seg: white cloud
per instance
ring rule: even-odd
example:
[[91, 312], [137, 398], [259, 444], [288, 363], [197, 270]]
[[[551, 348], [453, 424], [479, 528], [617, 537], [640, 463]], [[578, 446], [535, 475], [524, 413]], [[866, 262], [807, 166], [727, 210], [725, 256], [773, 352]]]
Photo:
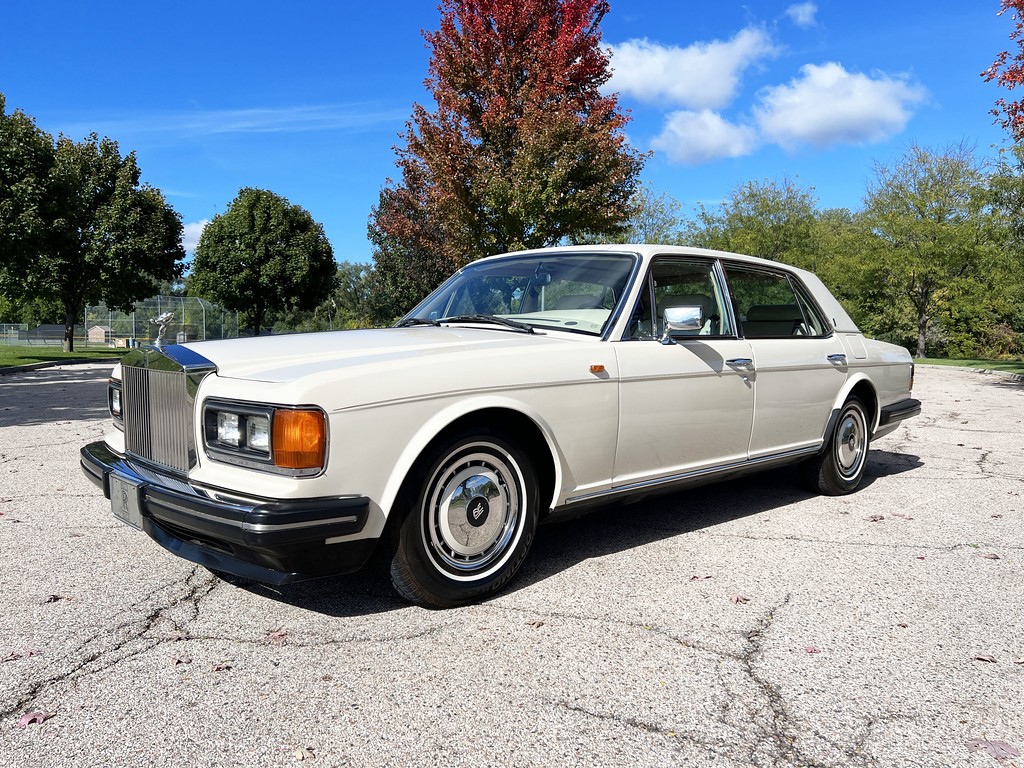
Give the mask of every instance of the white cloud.
[[193, 253], [203, 230], [209, 222], [206, 218], [197, 222], [187, 223], [183, 225], [183, 247], [188, 253]]
[[791, 5], [785, 11], [786, 15], [798, 26], [802, 28], [809, 28], [816, 25], [816, 21], [817, 5], [813, 2], [804, 2]]
[[657, 44], [644, 39], [628, 41], [612, 47], [612, 76], [609, 87], [643, 101], [663, 101], [695, 109], [718, 109], [724, 107], [735, 97], [742, 72], [758, 60], [775, 55], [777, 49], [766, 32], [756, 28], [746, 28], [737, 33], [731, 40], [695, 43], [685, 48]]
[[913, 108], [927, 97], [922, 86], [883, 74], [871, 76], [847, 72], [840, 63], [831, 62], [820, 65], [809, 64], [802, 67], [799, 76], [786, 84], [766, 88], [759, 94], [759, 103], [754, 109], [755, 118], [764, 138], [789, 149], [801, 144], [824, 147], [845, 143], [863, 144], [881, 141], [902, 131], [911, 117]]
[[733, 158], [750, 154], [758, 145], [757, 133], [752, 127], [731, 123], [713, 111], [702, 110], [698, 112], [686, 111], [675, 111], [668, 116], [662, 133], [650, 142], [653, 149], [663, 151], [671, 161], [690, 165], [694, 165], [723, 158]]

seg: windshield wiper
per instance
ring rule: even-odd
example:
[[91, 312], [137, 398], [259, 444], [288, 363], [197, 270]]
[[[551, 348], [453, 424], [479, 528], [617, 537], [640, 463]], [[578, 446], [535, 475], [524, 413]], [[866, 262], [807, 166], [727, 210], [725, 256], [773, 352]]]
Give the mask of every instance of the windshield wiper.
[[453, 322], [474, 322], [498, 324], [511, 329], [531, 334], [535, 333], [534, 328], [527, 324], [499, 316], [479, 314], [467, 314], [465, 315], [458, 315], [442, 318], [440, 322], [450, 323]]
[[409, 317], [398, 323], [395, 327], [408, 327], [420, 325], [427, 325], [437, 327], [441, 326], [439, 322], [440, 321], [415, 317]]

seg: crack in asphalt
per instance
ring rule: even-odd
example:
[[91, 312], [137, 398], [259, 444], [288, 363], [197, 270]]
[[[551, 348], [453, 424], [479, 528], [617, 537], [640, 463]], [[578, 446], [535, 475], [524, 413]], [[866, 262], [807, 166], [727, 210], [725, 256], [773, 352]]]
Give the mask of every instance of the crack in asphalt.
[[[741, 634], [747, 647], [740, 653], [721, 650], [678, 636], [667, 630], [638, 622], [610, 621], [597, 617], [566, 613], [547, 614], [552, 618], [613, 624], [656, 634], [680, 646], [738, 664], [744, 675], [753, 683], [763, 696], [763, 706], [746, 709], [755, 731], [753, 742], [747, 745], [747, 762], [758, 765], [758, 751], [766, 742], [771, 748], [770, 762], [774, 765], [796, 766], [800, 768], [826, 768], [825, 764], [806, 756], [796, 744], [799, 731], [795, 717], [790, 713], [780, 689], [756, 669], [765, 635], [776, 619], [779, 612], [789, 605], [793, 593], [787, 593], [784, 599], [761, 615], [756, 627]], [[679, 739], [720, 756], [735, 756], [728, 745], [696, 738], [690, 733], [665, 725], [612, 713], [597, 712], [563, 700], [552, 703], [559, 707], [605, 721], [617, 723], [650, 733]], [[729, 728], [733, 728], [728, 719], [732, 698], [731, 694], [718, 709], [716, 721]], [[520, 609], [497, 606], [486, 607], [523, 616], [532, 615]], [[858, 744], [849, 747], [833, 744], [837, 750], [853, 755], [857, 752]], [[719, 681], [724, 691], [729, 692], [729, 687], [719, 670]], [[765, 712], [768, 724], [758, 723], [758, 716]]]
[[[78, 661], [68, 670], [35, 682], [10, 704], [0, 709], [0, 720], [16, 715], [51, 688], [74, 684], [88, 677], [110, 670], [125, 661], [140, 655], [164, 643], [178, 641], [176, 636], [146, 637], [159, 622], [168, 621], [177, 629], [179, 624], [165, 614], [183, 605], [191, 605], [192, 621], [199, 615], [199, 602], [212, 592], [219, 582], [214, 576], [201, 576], [197, 565], [181, 583], [186, 591], [154, 607], [145, 615], [124, 621], [111, 628], [97, 633], [80, 643], [67, 657], [79, 656]], [[162, 585], [131, 605], [128, 610], [142, 606], [148, 598], [154, 597], [176, 583]], [[93, 650], [89, 648], [109, 639], [111, 635], [124, 631], [124, 637], [116, 638], [110, 647]]]
[[668, 727], [636, 718], [594, 711], [578, 705], [563, 700], [550, 703], [566, 711], [584, 715], [600, 721], [614, 723], [655, 735], [688, 743], [710, 752], [717, 756], [731, 756], [731, 752], [726, 745], [695, 737], [692, 733], [679, 731]]
[[[764, 707], [750, 712], [752, 723], [761, 733], [765, 741], [751, 745], [747, 756], [750, 763], [757, 764], [758, 747], [766, 742], [774, 753], [770, 759], [774, 765], [798, 766], [802, 768], [826, 768], [824, 764], [817, 761], [804, 754], [797, 744], [798, 734], [796, 727], [796, 719], [790, 712], [779, 687], [757, 670], [757, 663], [762, 651], [762, 644], [778, 613], [790, 604], [792, 595], [788, 592], [784, 599], [774, 607], [763, 613], [754, 629], [748, 631], [745, 635], [747, 647], [740, 657], [741, 667], [746, 675], [760, 690], [766, 702]], [[763, 713], [767, 716], [767, 723], [762, 724], [757, 721], [757, 715]]]

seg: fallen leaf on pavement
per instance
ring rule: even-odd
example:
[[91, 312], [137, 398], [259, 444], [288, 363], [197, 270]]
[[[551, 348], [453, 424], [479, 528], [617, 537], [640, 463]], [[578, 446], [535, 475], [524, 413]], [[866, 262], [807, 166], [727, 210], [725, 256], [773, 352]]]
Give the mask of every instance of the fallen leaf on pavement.
[[1011, 663], [1016, 664], [1024, 665], [1024, 657], [1020, 658], [1016, 658], [1011, 660]]
[[211, 669], [215, 672], [228, 671], [232, 669], [232, 665], [227, 662], [222, 662], [218, 663], [214, 663]]
[[738, 593], [730, 595], [729, 600], [735, 604], [745, 604], [749, 602], [750, 598], [744, 595]]
[[872, 522], [880, 522], [885, 519], [883, 515], [872, 515], [865, 520]]
[[0, 659], [0, 663], [17, 660], [24, 658], [27, 658], [39, 655], [39, 651], [33, 649], [24, 652], [12, 651], [6, 656]]
[[693, 575], [690, 579], [691, 582], [711, 579], [712, 577], [711, 575], [707, 575], [703, 576]]
[[296, 760], [300, 760], [315, 759], [315, 754], [311, 748], [305, 748], [303, 749], [298, 749], [294, 750], [293, 755]]
[[266, 639], [273, 644], [282, 645], [286, 643], [288, 638], [288, 632], [283, 629], [278, 629], [267, 632]]
[[999, 560], [1000, 556], [994, 553], [986, 553], [980, 556], [984, 557], [982, 558], [993, 560]]
[[987, 654], [980, 654], [973, 657], [973, 660], [988, 663], [996, 663], [996, 660], [994, 656]]
[[17, 726], [20, 728], [25, 728], [31, 724], [41, 724], [50, 718], [54, 716], [55, 713], [49, 713], [37, 710], [24, 714], [18, 721]]
[[970, 751], [975, 752], [984, 750], [992, 757], [998, 760], [1017, 757], [1021, 754], [1017, 749], [1005, 741], [982, 739], [973, 739], [967, 742], [967, 746]]
[[805, 652], [809, 654], [817, 654], [821, 653], [820, 649], [814, 646], [809, 646], [804, 648]]
[[72, 599], [68, 596], [56, 594], [50, 594], [47, 598], [43, 600], [43, 604], [54, 603], [63, 600]]
[[527, 625], [535, 628], [539, 628], [545, 625], [544, 620], [537, 619], [526, 622]]

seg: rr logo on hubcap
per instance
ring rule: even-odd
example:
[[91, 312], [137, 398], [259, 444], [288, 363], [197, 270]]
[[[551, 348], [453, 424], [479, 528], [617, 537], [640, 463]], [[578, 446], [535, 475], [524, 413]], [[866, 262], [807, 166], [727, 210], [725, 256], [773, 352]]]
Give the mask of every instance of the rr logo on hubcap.
[[466, 514], [468, 522], [475, 527], [480, 527], [485, 523], [489, 514], [489, 503], [483, 496], [475, 496], [468, 503], [466, 509]]

